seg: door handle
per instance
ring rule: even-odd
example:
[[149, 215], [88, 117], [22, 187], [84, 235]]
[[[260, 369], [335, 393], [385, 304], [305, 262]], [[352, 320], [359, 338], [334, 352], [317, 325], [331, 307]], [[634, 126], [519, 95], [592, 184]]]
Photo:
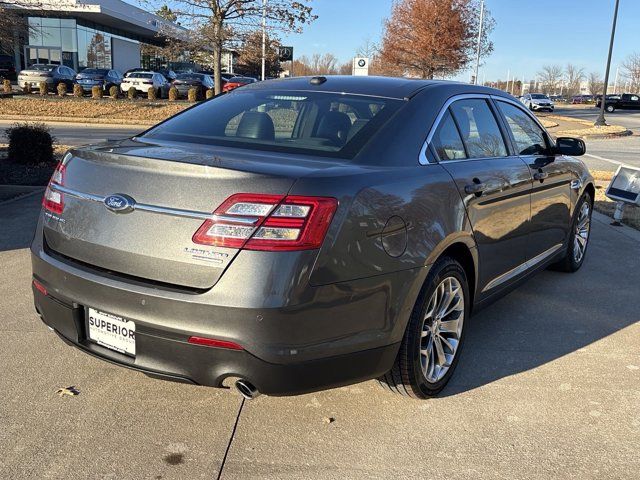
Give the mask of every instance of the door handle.
[[487, 186], [485, 183], [479, 182], [474, 182], [474, 183], [466, 185], [464, 189], [466, 194], [474, 194], [478, 195], [482, 193], [482, 192], [486, 190]]
[[542, 181], [547, 178], [549, 174], [547, 172], [543, 172], [542, 171], [538, 172], [535, 172], [533, 176], [534, 180], [537, 180]]

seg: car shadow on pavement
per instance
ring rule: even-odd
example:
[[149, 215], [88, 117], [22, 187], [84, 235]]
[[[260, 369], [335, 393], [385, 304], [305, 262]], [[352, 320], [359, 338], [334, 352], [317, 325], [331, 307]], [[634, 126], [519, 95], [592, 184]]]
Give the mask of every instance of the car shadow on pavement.
[[30, 246], [37, 223], [41, 207], [41, 202], [42, 196], [41, 192], [34, 192], [33, 194], [0, 204], [0, 223], [2, 227], [0, 230], [0, 252], [26, 248]]
[[[544, 271], [530, 279], [516, 290], [471, 318], [467, 328], [465, 346], [456, 371], [441, 396], [448, 396], [479, 387], [506, 377], [530, 370], [578, 351], [590, 344], [600, 341], [640, 320], [640, 302], [637, 287], [640, 282], [640, 244], [613, 231], [611, 227], [594, 222], [592, 239], [583, 268], [574, 274], [551, 271]], [[613, 342], [610, 349], [615, 350]]]

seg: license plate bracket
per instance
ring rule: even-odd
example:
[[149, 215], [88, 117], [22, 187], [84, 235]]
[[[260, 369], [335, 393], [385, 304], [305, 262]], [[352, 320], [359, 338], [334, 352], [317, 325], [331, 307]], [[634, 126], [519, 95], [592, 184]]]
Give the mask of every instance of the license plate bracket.
[[136, 341], [135, 337], [136, 327], [135, 322], [119, 316], [88, 307], [86, 310], [86, 325], [87, 339], [92, 342], [109, 349], [135, 358], [136, 352]]

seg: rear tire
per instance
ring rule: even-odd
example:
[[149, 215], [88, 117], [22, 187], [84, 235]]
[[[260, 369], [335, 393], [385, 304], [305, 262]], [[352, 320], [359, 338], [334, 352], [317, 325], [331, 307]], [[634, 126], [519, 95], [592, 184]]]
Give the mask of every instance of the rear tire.
[[605, 110], [610, 113], [613, 113], [615, 111], [615, 107], [612, 105], [606, 105]]
[[567, 250], [565, 256], [559, 261], [551, 266], [553, 269], [571, 273], [576, 272], [583, 264], [586, 254], [590, 237], [591, 218], [593, 209], [593, 201], [589, 193], [585, 192], [577, 204], [571, 227], [571, 232], [569, 236]]
[[422, 399], [437, 395], [446, 385], [455, 370], [464, 341], [465, 325], [470, 313], [470, 296], [465, 271], [457, 261], [449, 257], [442, 257], [432, 267], [418, 298], [405, 332], [397, 357], [391, 370], [377, 380], [384, 388], [405, 396]]

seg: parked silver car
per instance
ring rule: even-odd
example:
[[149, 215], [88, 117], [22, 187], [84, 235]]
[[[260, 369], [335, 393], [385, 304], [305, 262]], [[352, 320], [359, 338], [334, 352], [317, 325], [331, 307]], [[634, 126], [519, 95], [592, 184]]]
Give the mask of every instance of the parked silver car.
[[31, 87], [38, 88], [41, 82], [46, 82], [49, 91], [55, 90], [59, 83], [64, 83], [68, 89], [72, 88], [75, 81], [76, 72], [72, 69], [63, 65], [49, 64], [34, 64], [21, 71], [18, 76], [18, 85], [21, 87], [28, 83]]

